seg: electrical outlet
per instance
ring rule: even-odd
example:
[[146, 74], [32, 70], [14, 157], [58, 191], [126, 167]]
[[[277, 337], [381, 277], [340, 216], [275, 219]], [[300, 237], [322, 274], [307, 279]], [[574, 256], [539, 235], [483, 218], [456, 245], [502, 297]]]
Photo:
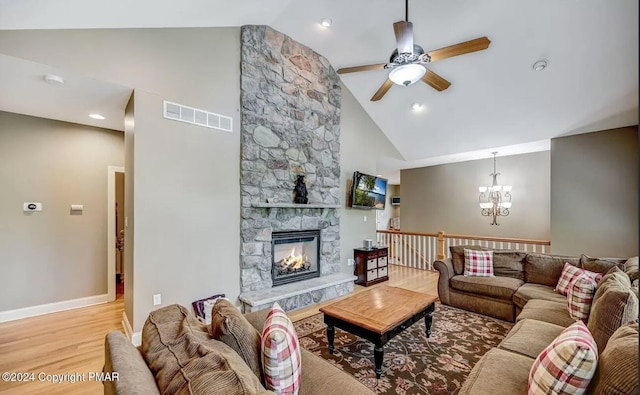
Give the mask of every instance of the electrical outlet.
[[153, 305], [156, 306], [161, 304], [161, 294], [157, 294], [153, 295]]
[[364, 222], [367, 222], [367, 216], [366, 215], [362, 218], [364, 218]]
[[353, 258], [348, 258], [347, 263], [348, 266], [354, 266], [355, 262]]

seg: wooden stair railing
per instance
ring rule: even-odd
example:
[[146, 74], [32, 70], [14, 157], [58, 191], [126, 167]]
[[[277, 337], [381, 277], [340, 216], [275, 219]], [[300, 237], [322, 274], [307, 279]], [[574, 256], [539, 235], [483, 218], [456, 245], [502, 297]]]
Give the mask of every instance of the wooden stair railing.
[[431, 270], [434, 261], [444, 259], [450, 256], [449, 247], [457, 245], [480, 245], [488, 248], [518, 250], [518, 251], [548, 253], [550, 249], [550, 241], [530, 239], [495, 237], [455, 234], [447, 234], [443, 231], [435, 233], [411, 232], [384, 230], [378, 230], [378, 243], [388, 245], [390, 255], [396, 264]]

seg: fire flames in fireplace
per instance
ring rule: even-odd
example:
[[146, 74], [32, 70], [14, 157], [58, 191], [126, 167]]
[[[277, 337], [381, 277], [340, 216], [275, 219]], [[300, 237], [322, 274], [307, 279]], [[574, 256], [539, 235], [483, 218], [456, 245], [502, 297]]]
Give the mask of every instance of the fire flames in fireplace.
[[299, 272], [306, 271], [310, 269], [310, 263], [308, 259], [307, 255], [295, 254], [295, 248], [293, 248], [290, 254], [279, 261], [278, 266], [278, 274], [287, 274]]

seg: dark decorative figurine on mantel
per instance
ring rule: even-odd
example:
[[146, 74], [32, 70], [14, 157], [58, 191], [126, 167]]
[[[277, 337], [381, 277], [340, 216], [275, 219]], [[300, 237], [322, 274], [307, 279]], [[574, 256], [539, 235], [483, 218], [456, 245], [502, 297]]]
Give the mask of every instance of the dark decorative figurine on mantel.
[[294, 190], [294, 203], [299, 204], [308, 204], [307, 190], [306, 185], [306, 175], [298, 175], [297, 177], [296, 184]]

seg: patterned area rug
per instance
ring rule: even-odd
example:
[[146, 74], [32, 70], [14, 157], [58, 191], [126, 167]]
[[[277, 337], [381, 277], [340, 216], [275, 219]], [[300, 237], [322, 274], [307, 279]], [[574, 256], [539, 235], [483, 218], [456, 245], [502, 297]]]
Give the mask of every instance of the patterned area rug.
[[437, 303], [434, 315], [431, 338], [426, 339], [424, 319], [419, 321], [387, 343], [384, 348], [383, 376], [377, 380], [374, 371], [373, 343], [336, 328], [335, 341], [335, 354], [329, 354], [326, 333], [326, 326], [323, 321], [323, 315], [319, 314], [294, 323], [302, 347], [322, 357], [353, 376], [378, 394], [456, 394], [472, 368], [484, 354], [499, 343], [513, 326], [513, 324]]

